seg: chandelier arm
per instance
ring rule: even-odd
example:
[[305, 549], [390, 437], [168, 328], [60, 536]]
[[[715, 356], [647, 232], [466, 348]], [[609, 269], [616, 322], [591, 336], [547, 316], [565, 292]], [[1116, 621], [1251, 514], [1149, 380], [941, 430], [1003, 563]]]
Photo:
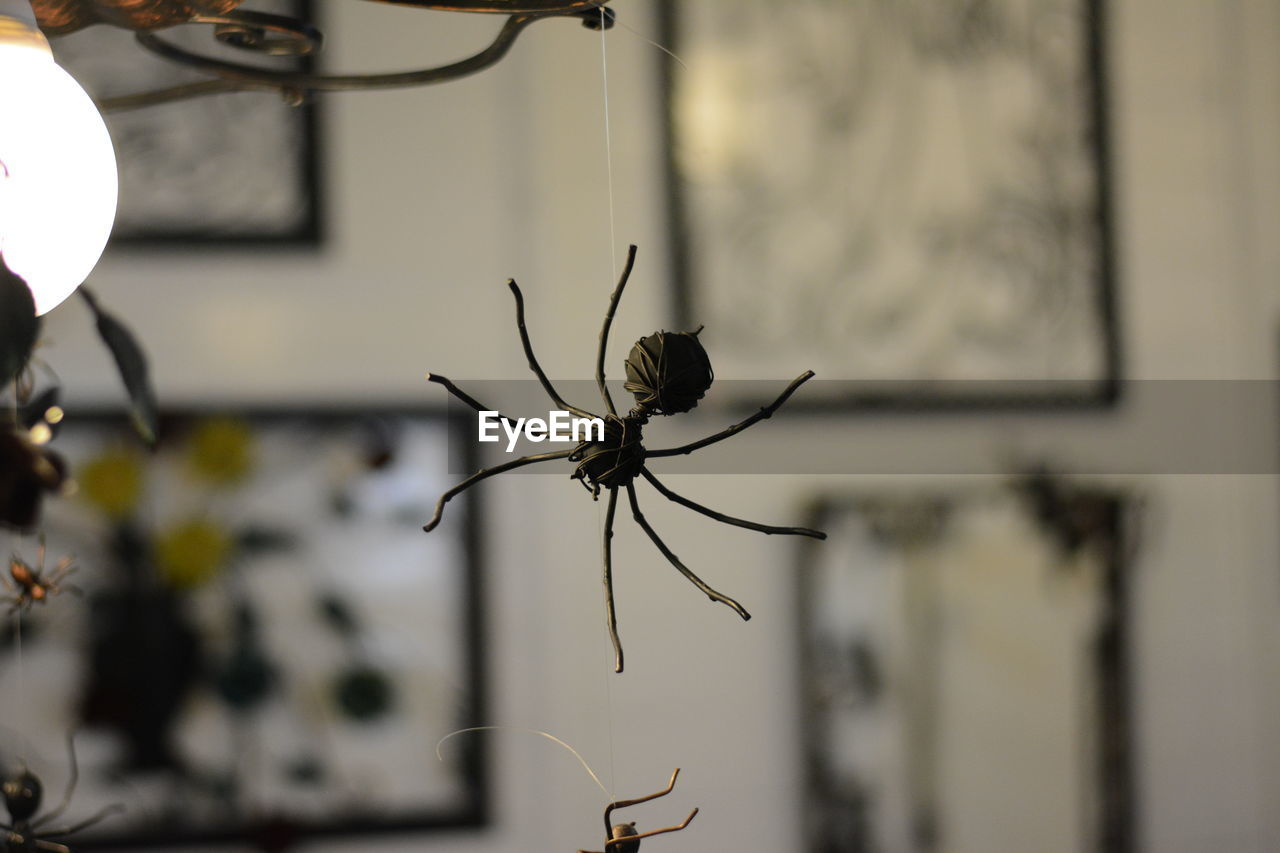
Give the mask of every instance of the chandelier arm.
[[276, 86], [255, 86], [219, 78], [215, 78], [187, 84], [127, 95], [96, 99], [95, 103], [101, 113], [115, 113], [186, 100], [204, 96], [253, 90], [278, 91]]
[[[349, 91], [426, 85], [454, 80], [483, 70], [497, 63], [506, 55], [524, 28], [535, 21], [553, 17], [580, 17], [586, 25], [595, 25], [596, 19], [607, 28], [613, 24], [613, 12], [597, 0], [576, 3], [558, 0], [557, 10], [540, 13], [512, 14], [493, 41], [481, 51], [462, 60], [442, 66], [411, 71], [374, 74], [331, 75], [273, 69], [221, 60], [189, 51], [148, 32], [139, 32], [134, 36], [143, 47], [164, 58], [211, 75], [214, 79], [175, 87], [99, 100], [100, 108], [107, 112], [133, 109], [205, 95], [248, 90], [278, 91], [293, 103], [301, 103], [303, 93], [322, 91]], [[232, 15], [198, 18], [195, 23], [212, 23], [223, 26], [235, 23]], [[483, 11], [480, 0], [471, 11]]]
[[579, 14], [603, 7], [610, 0], [372, 0], [384, 4], [448, 11], [513, 14], [529, 14], [541, 16], [566, 15]]
[[448, 81], [488, 68], [504, 57], [522, 30], [538, 18], [522, 15], [512, 15], [506, 22], [492, 43], [475, 55], [445, 66], [411, 71], [376, 74], [330, 75], [265, 68], [222, 60], [194, 53], [164, 40], [153, 33], [140, 32], [134, 37], [147, 49], [167, 59], [227, 80], [282, 90], [336, 91], [420, 85]]
[[305, 56], [318, 52], [323, 44], [323, 36], [318, 29], [293, 17], [238, 9], [221, 15], [199, 15], [188, 23], [216, 24], [214, 32], [216, 40], [240, 49], [265, 55], [280, 56]]

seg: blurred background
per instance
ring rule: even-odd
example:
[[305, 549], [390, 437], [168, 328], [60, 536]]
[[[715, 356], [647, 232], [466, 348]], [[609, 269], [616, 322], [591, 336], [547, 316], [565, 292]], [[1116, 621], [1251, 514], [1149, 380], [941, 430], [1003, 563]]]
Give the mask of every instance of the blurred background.
[[[614, 331], [608, 370], [618, 377], [625, 346], [656, 329], [703, 324], [717, 379], [698, 418], [651, 426], [651, 446], [677, 444], [728, 424], [774, 389], [809, 367], [829, 380], [893, 380], [880, 407], [846, 405], [867, 388], [820, 385], [716, 457], [659, 459], [652, 468], [670, 488], [719, 511], [772, 524], [827, 524], [830, 539], [813, 544], [726, 527], [641, 490], [648, 519], [689, 567], [752, 610], [749, 624], [690, 589], [620, 507], [614, 541], [615, 588], [628, 668], [614, 676], [599, 582], [603, 513], [560, 470], [493, 479], [476, 490], [487, 711], [481, 723], [547, 731], [576, 746], [619, 798], [651, 793], [682, 767], [674, 794], [628, 814], [643, 829], [671, 825], [699, 806], [690, 828], [647, 845], [749, 851], [961, 850], [1266, 851], [1279, 845], [1280, 549], [1276, 448], [1280, 225], [1280, 9], [1265, 0], [1110, 0], [1098, 5], [1101, 65], [1089, 61], [1085, 4], [1063, 3], [842, 4], [676, 3], [617, 0], [619, 24], [603, 36], [564, 19], [533, 24], [502, 63], [471, 78], [427, 88], [320, 96], [315, 103], [316, 233], [265, 245], [184, 239], [111, 246], [91, 278], [98, 295], [145, 343], [162, 407], [207, 411], [444, 408], [428, 370], [462, 380], [528, 380], [505, 280], [521, 281], [536, 350], [551, 377], [590, 380], [601, 316], [628, 243], [640, 252]], [[298, 849], [486, 851], [602, 849], [600, 811], [608, 799], [565, 750], [529, 733], [461, 735], [488, 743], [488, 823], [443, 831], [309, 838]], [[371, 71], [432, 65], [472, 53], [498, 29], [494, 18], [333, 1], [317, 3], [325, 70]], [[41, 355], [57, 368], [68, 413], [116, 405], [120, 384], [76, 301], [49, 315]], [[428, 765], [457, 714], [390, 747]], [[347, 578], [409, 556], [398, 538], [395, 557], [379, 556], [377, 541], [347, 563]], [[462, 473], [437, 439], [426, 482], [439, 487]], [[454, 698], [470, 689], [457, 661], [435, 688]], [[1042, 8], [1043, 42], [1009, 35]], [[1099, 68], [1106, 122], [1098, 124], [1088, 74]], [[92, 588], [95, 556], [78, 546], [79, 583]], [[217, 97], [233, 124], [236, 100], [277, 102], [267, 93]], [[6, 718], [20, 694], [7, 667]], [[676, 21], [675, 63], [659, 48]], [[1063, 476], [1019, 479], [1038, 464]], [[287, 167], [256, 164], [259, 183]], [[59, 741], [37, 745], [57, 766]], [[50, 673], [27, 662], [25, 684]], [[981, 380], [1036, 380], [1011, 389]], [[377, 598], [359, 618], [377, 624]]]

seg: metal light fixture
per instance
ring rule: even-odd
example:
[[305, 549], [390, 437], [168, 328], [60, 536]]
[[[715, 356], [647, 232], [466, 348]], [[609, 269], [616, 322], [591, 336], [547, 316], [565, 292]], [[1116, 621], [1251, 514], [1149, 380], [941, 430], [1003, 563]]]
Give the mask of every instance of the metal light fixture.
[[508, 15], [507, 20], [494, 40], [480, 52], [460, 61], [432, 68], [379, 74], [315, 74], [292, 70], [269, 69], [254, 64], [234, 62], [189, 51], [161, 35], [166, 29], [191, 24], [213, 25], [215, 39], [228, 45], [264, 54], [303, 56], [315, 53], [322, 45], [323, 35], [307, 22], [284, 16], [239, 9], [242, 0], [31, 0], [40, 27], [47, 35], [62, 35], [100, 22], [132, 30], [141, 46], [158, 55], [207, 74], [207, 79], [185, 85], [100, 100], [98, 105], [105, 111], [130, 109], [216, 93], [256, 90], [277, 91], [292, 103], [301, 103], [310, 92], [405, 87], [449, 81], [481, 70], [499, 62], [525, 28], [536, 21], [554, 17], [576, 17], [591, 29], [606, 29], [613, 25], [614, 13], [604, 0], [374, 0], [412, 8]]

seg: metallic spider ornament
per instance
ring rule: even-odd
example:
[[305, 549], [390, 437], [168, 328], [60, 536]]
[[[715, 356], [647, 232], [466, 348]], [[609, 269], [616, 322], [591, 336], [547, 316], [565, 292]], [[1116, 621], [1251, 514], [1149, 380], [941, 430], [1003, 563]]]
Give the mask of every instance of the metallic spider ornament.
[[[623, 672], [623, 651], [618, 634], [613, 592], [611, 545], [618, 490], [625, 488], [633, 517], [669, 562], [711, 600], [725, 604], [746, 620], [751, 616], [738, 602], [713, 589], [681, 562], [654, 530], [641, 511], [633, 481], [642, 476], [665, 498], [721, 522], [768, 534], [802, 535], [825, 540], [825, 533], [807, 528], [770, 526], [725, 515], [668, 490], [646, 466], [646, 459], [684, 455], [728, 438], [769, 417], [814, 373], [809, 370], [799, 376], [771, 403], [734, 425], [698, 441], [672, 448], [649, 450], [642, 445], [642, 429], [653, 415], [673, 415], [693, 409], [714, 380], [709, 358], [697, 337], [701, 329], [691, 333], [656, 332], [638, 341], [625, 362], [626, 387], [637, 403], [626, 415], [619, 415], [606, 384], [604, 365], [611, 324], [635, 261], [636, 247], [631, 245], [624, 269], [610, 299], [599, 340], [595, 379], [606, 409], [604, 439], [580, 442], [574, 449], [528, 455], [481, 470], [442, 494], [431, 519], [423, 528], [429, 532], [439, 524], [447, 501], [488, 477], [538, 462], [565, 458], [577, 464], [573, 474], [597, 499], [602, 489], [609, 491], [603, 534], [603, 578], [608, 626], [615, 653], [615, 672]], [[515, 280], [507, 280], [516, 304], [516, 324], [530, 368], [555, 404], [581, 418], [600, 417], [566, 402], [551, 384], [535, 357], [525, 323], [523, 296]], [[428, 379], [445, 387], [453, 396], [478, 411], [497, 411], [471, 398], [446, 377], [428, 373]]]
[[112, 813], [124, 810], [121, 804], [112, 804], [76, 824], [56, 829], [48, 828], [50, 823], [62, 815], [70, 805], [78, 780], [78, 768], [72, 739], [68, 736], [71, 776], [61, 802], [55, 809], [37, 817], [43, 798], [43, 785], [38, 777], [24, 767], [20, 772], [3, 779], [0, 788], [10, 819], [10, 823], [0, 823], [0, 842], [7, 851], [62, 853], [71, 853], [69, 846], [49, 839], [70, 836], [98, 823]]
[[611, 814], [615, 810], [647, 802], [668, 795], [673, 789], [680, 770], [676, 767], [666, 788], [658, 792], [638, 798], [611, 802], [604, 810], [604, 823], [606, 831], [606, 839], [603, 851], [590, 851], [580, 850], [576, 853], [638, 853], [641, 839], [685, 829], [698, 813], [699, 809], [695, 807], [681, 824], [642, 833], [637, 832], [634, 822], [623, 824], [611, 824]]

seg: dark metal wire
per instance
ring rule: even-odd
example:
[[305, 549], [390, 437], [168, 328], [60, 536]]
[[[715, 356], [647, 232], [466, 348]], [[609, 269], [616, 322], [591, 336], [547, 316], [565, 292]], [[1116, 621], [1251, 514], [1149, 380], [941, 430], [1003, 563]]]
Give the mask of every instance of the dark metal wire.
[[[619, 853], [619, 850], [638, 850], [640, 840], [685, 829], [700, 811], [695, 807], [681, 824], [636, 834], [633, 823], [625, 826], [629, 833], [621, 836], [616, 830], [624, 827], [615, 827], [612, 823], [612, 813], [616, 810], [648, 802], [666, 796], [672, 792], [681, 768], [676, 767], [666, 788], [655, 793], [633, 799], [613, 801], [605, 807], [603, 818], [606, 832], [605, 852], [613, 849], [613, 853]], [[578, 853], [597, 853], [599, 852], [579, 850]]]
[[613, 591], [612, 554], [613, 523], [617, 501], [617, 488], [610, 488], [604, 524], [603, 545], [603, 581], [606, 603], [606, 617], [611, 640], [615, 653], [615, 670], [622, 671], [624, 655], [617, 628], [617, 622]]
[[807, 371], [790, 383], [784, 391], [770, 404], [733, 426], [705, 438], [679, 447], [647, 451], [646, 457], [661, 457], [688, 454], [701, 448], [728, 438], [762, 420], [770, 418], [802, 384], [814, 376], [813, 371]]
[[525, 322], [524, 303], [521, 291], [514, 279], [508, 279], [508, 286], [514, 296], [516, 307], [516, 322], [523, 349], [527, 358], [529, 368], [533, 371], [543, 388], [553, 401], [563, 409], [567, 410], [579, 417], [593, 417], [589, 412], [571, 405], [565, 401], [552, 385], [546, 374], [541, 367], [534, 352]]
[[605, 361], [608, 339], [613, 319], [624, 288], [629, 278], [635, 262], [637, 247], [633, 245], [629, 247], [626, 263], [610, 300], [599, 337], [596, 371], [596, 379], [599, 390], [610, 415], [616, 415], [616, 410], [605, 380]]
[[424, 531], [429, 532], [439, 524], [442, 516], [445, 504], [454, 497], [471, 486], [489, 477], [517, 468], [543, 461], [566, 458], [574, 451], [565, 450], [526, 456], [489, 468], [480, 471], [445, 492], [438, 501], [432, 518], [424, 527]]
[[628, 483], [626, 487], [634, 519], [673, 566], [713, 601], [727, 605], [736, 612], [745, 621], [751, 618], [749, 612], [737, 601], [717, 591], [704, 582], [701, 578], [685, 566], [663, 541], [645, 518], [640, 509], [633, 484]]
[[676, 493], [665, 486], [646, 468], [642, 468], [640, 473], [662, 495], [672, 501], [713, 519], [727, 524], [768, 534], [802, 535], [821, 540], [826, 538], [826, 534], [817, 530], [799, 527], [783, 527], [766, 525], [726, 515], [699, 504]]
[[[244, 91], [275, 91], [294, 104], [302, 103], [308, 93], [324, 91], [351, 91], [418, 86], [455, 80], [493, 66], [505, 56], [524, 28], [535, 21], [556, 17], [578, 17], [588, 28], [609, 29], [616, 19], [615, 13], [604, 5], [609, 0], [526, 0], [518, 4], [456, 0], [450, 3], [402, 2], [397, 5], [478, 12], [511, 12], [514, 5], [519, 11], [510, 15], [492, 43], [471, 57], [442, 66], [401, 72], [365, 74], [321, 74], [264, 67], [225, 60], [189, 51], [154, 32], [138, 32], [135, 36], [140, 45], [163, 58], [210, 75], [210, 80], [99, 100], [98, 105], [103, 112], [123, 111], [213, 94]], [[324, 37], [307, 23], [282, 16], [236, 10], [223, 15], [195, 17], [191, 24], [214, 24], [216, 38], [228, 44], [268, 55], [303, 55], [318, 51]]]

